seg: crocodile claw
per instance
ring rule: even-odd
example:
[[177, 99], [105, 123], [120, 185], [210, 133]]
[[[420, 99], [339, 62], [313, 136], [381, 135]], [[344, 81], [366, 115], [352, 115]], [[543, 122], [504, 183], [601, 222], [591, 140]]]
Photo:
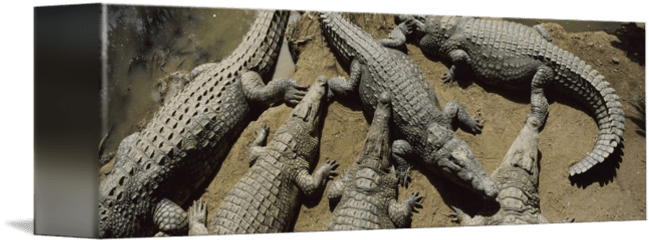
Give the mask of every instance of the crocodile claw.
[[338, 173], [334, 171], [338, 166], [341, 166], [334, 160], [329, 160], [327, 159], [324, 166], [321, 168], [325, 168], [328, 176], [328, 180], [329, 178], [330, 180], [339, 175]]
[[283, 100], [287, 105], [294, 106], [298, 104], [306, 94], [308, 90], [308, 87], [302, 86], [299, 85], [295, 80], [291, 79], [288, 80], [288, 85], [285, 89]]
[[423, 208], [422, 202], [423, 198], [423, 196], [420, 196], [418, 191], [415, 193], [411, 193], [405, 200], [405, 201], [409, 206], [412, 212], [416, 213], [420, 212], [418, 210]]
[[257, 132], [257, 134], [258, 138], [267, 136], [268, 132], [269, 132], [269, 128], [265, 123], [261, 123], [260, 127]]
[[451, 83], [451, 82], [455, 81], [455, 76], [454, 71], [453, 71], [449, 69], [443, 76], [442, 78], [444, 83]]
[[396, 172], [397, 178], [399, 185], [403, 187], [408, 188], [409, 183], [411, 180], [410, 174], [409, 173], [410, 169], [410, 165], [407, 169], [403, 170], [397, 170]]
[[475, 124], [472, 124], [472, 126], [470, 128], [471, 133], [475, 135], [478, 134], [480, 134], [483, 127], [483, 124], [477, 120], [476, 119]]
[[206, 203], [203, 202], [201, 197], [198, 202], [194, 201], [193, 202], [193, 208], [190, 212], [189, 220], [192, 223], [198, 224], [205, 225], [207, 216], [207, 210]]

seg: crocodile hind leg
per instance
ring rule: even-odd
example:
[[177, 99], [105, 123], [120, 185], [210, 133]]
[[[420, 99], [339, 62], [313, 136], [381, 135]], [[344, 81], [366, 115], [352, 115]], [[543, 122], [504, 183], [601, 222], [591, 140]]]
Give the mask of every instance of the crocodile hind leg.
[[444, 117], [447, 119], [448, 124], [451, 124], [451, 122], [456, 121], [460, 123], [464, 127], [468, 130], [468, 132], [473, 134], [477, 134], [481, 133], [481, 130], [483, 126], [478, 120], [469, 115], [462, 105], [457, 102], [452, 100], [453, 101], [449, 101], [443, 110]]
[[159, 233], [155, 236], [176, 235], [183, 235], [187, 234], [188, 228], [188, 218], [186, 213], [180, 206], [168, 199], [164, 198], [156, 205], [153, 217], [154, 224], [158, 227]]
[[396, 166], [396, 173], [399, 184], [407, 188], [410, 180], [410, 176], [409, 171], [410, 167], [408, 163], [404, 158], [408, 158], [412, 151], [412, 147], [407, 141], [403, 140], [395, 140], [392, 145], [391, 156]]
[[330, 79], [327, 84], [330, 90], [327, 93], [327, 99], [329, 100], [335, 97], [339, 97], [346, 98], [353, 95], [357, 92], [359, 83], [361, 78], [362, 64], [357, 60], [355, 59], [351, 61], [350, 70], [350, 78], [347, 82], [344, 77], [341, 76]]
[[299, 170], [295, 178], [295, 182], [299, 189], [308, 197], [316, 197], [317, 193], [321, 193], [319, 190], [325, 187], [327, 181], [338, 175], [338, 173], [334, 171], [339, 165], [335, 161], [331, 161], [327, 160], [325, 164], [317, 170], [315, 174], [311, 176], [306, 168], [303, 168]]
[[464, 69], [468, 69], [469, 68], [465, 67], [469, 65], [470, 59], [469, 55], [464, 51], [459, 49], [456, 49], [449, 52], [448, 56], [451, 60], [453, 64], [448, 71], [444, 74], [443, 78], [443, 82], [445, 83], [449, 83], [455, 81], [456, 72], [458, 68]]
[[418, 209], [422, 208], [421, 202], [424, 196], [420, 196], [418, 192], [411, 194], [404, 200], [402, 204], [398, 204], [395, 199], [392, 199], [389, 205], [388, 209], [388, 213], [390, 218], [395, 225], [395, 226], [399, 228], [406, 227], [410, 224], [413, 213], [418, 213]]
[[198, 202], [194, 201], [192, 209], [190, 210], [189, 219], [189, 236], [202, 235], [207, 235], [208, 231], [206, 227], [207, 209], [206, 203], [203, 202], [201, 197]]
[[244, 95], [249, 103], [268, 107], [281, 101], [292, 106], [296, 105], [306, 94], [308, 87], [299, 86], [294, 79], [277, 79], [271, 80], [268, 84], [264, 85], [261, 77], [257, 72], [249, 71], [244, 73], [240, 76]]

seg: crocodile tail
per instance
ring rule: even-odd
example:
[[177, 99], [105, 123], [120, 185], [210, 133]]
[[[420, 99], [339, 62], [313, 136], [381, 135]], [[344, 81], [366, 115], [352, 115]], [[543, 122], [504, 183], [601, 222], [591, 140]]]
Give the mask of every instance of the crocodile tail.
[[[355, 50], [358, 46], [352, 46], [360, 44], [367, 48], [373, 40], [371, 36], [354, 24], [344, 19], [339, 13], [329, 12], [322, 12], [319, 16], [322, 32], [326, 39], [331, 50], [346, 64], [350, 64], [357, 54]], [[354, 42], [349, 42], [353, 40]]]
[[[242, 42], [229, 57], [219, 64], [225, 66], [240, 65], [235, 62], [245, 61], [241, 65], [249, 70], [259, 73], [265, 80], [269, 78], [276, 65], [283, 41], [290, 13], [290, 11], [282, 10], [276, 10], [272, 11], [266, 10], [258, 11], [255, 21], [248, 32], [244, 37]], [[235, 76], [243, 69], [239, 69], [228, 69], [227, 72], [234, 72]]]
[[624, 121], [624, 113], [620, 102], [620, 98], [610, 86], [609, 82], [605, 81], [603, 76], [582, 60], [567, 51], [559, 48], [551, 43], [544, 42], [545, 46], [537, 47], [538, 51], [543, 52], [544, 47], [546, 49], [545, 60], [551, 61], [554, 67], [556, 84], [560, 86], [559, 89], [566, 90], [580, 101], [586, 104], [594, 114], [599, 129], [598, 140], [593, 148], [583, 160], [571, 166], [569, 172], [570, 176], [583, 173], [595, 165], [602, 162], [620, 146], [623, 139]]

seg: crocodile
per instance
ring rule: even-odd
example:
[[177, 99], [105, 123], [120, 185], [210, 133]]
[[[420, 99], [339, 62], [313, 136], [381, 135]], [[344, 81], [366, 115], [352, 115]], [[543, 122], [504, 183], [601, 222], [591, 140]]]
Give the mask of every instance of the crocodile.
[[417, 161], [427, 169], [440, 176], [445, 177], [485, 198], [492, 199], [497, 196], [498, 190], [495, 184], [475, 157], [470, 148], [452, 129], [451, 123], [456, 122], [475, 134], [481, 131], [482, 125], [475, 119], [456, 101], [450, 101], [442, 110], [434, 91], [414, 62], [403, 52], [384, 46], [383, 41], [376, 42], [370, 35], [338, 14], [339, 13], [320, 13], [319, 19], [323, 34], [327, 40], [329, 46], [343, 66], [350, 66], [350, 79], [335, 77], [329, 80], [329, 87], [332, 93], [331, 97], [343, 99], [358, 94], [365, 116], [371, 118], [378, 103], [379, 94], [386, 92], [392, 96], [391, 101], [395, 140], [392, 146], [392, 158], [398, 164], [397, 173], [399, 181], [407, 187], [408, 179], [408, 163], [405, 159]]
[[[540, 154], [538, 150], [539, 130], [542, 122], [534, 116], [527, 118], [524, 126], [506, 154], [500, 166], [490, 175], [496, 182], [500, 190], [498, 197], [493, 201], [485, 201], [482, 207], [473, 217], [455, 206], [449, 205], [455, 212], [450, 215], [463, 226], [532, 224], [542, 224], [550, 222], [541, 214], [539, 188]], [[569, 223], [574, 222], [575, 218], [566, 218], [559, 223]]]
[[269, 130], [266, 126], [262, 125], [251, 145], [248, 154], [248, 160], [251, 166], [247, 173], [239, 180], [224, 198], [210, 223], [209, 231], [204, 223], [207, 210], [202, 200], [195, 204], [190, 214], [190, 235], [219, 234], [242, 234], [287, 232], [292, 228], [294, 220], [301, 206], [301, 196], [314, 197], [321, 195], [328, 180], [336, 176], [337, 162], [329, 160], [311, 176], [309, 170], [319, 152], [320, 123], [326, 103], [327, 80], [323, 76], [319, 76], [300, 103], [294, 108], [287, 122], [277, 130], [271, 142], [264, 146]]
[[209, 176], [216, 172], [229, 150], [245, 127], [265, 109], [281, 102], [291, 105], [297, 104], [306, 93], [306, 87], [301, 87], [292, 79], [277, 79], [264, 83], [270, 78], [277, 60], [289, 16], [288, 11], [261, 11], [242, 42], [229, 57], [219, 63], [201, 65], [192, 71], [192, 81], [180, 92], [162, 105], [142, 131], [131, 135], [117, 153], [113, 166], [99, 186], [99, 236], [103, 238], [114, 237], [137, 237], [173, 235], [186, 235], [188, 230], [188, 216], [181, 207]]
[[615, 91], [598, 71], [571, 53], [558, 47], [531, 28], [517, 23], [502, 21], [477, 19], [468, 17], [395, 15], [395, 20], [399, 25], [390, 33], [390, 43], [395, 46], [403, 45], [408, 38], [417, 45], [428, 55], [441, 57], [453, 63], [443, 77], [444, 82], [454, 81], [456, 72], [473, 73], [474, 77], [489, 85], [513, 91], [531, 91], [531, 112], [527, 114], [526, 119], [534, 115], [544, 126], [548, 113], [548, 103], [544, 94], [545, 88], [551, 88], [576, 99], [584, 104], [593, 113], [599, 129], [598, 140], [584, 159], [570, 166], [569, 175], [572, 176], [584, 173], [607, 158], [617, 149], [621, 147], [625, 120], [620, 98]]
[[538, 224], [541, 223], [548, 223], [547, 219], [540, 214], [540, 199], [538, 190], [539, 178], [539, 156], [538, 149], [539, 129], [541, 125], [541, 121], [533, 115], [526, 120], [525, 124], [518, 136], [506, 154], [500, 166], [493, 172], [491, 176], [496, 182], [500, 190], [498, 197], [494, 201], [486, 202], [481, 210], [478, 211], [476, 215], [472, 217], [455, 206], [451, 206], [460, 224], [465, 226], [484, 225]]
[[333, 218], [325, 229], [334, 231], [345, 230], [392, 229], [396, 227], [405, 227], [409, 226], [413, 212], [417, 212], [422, 206], [420, 201], [424, 198], [416, 193], [410, 195], [400, 204], [396, 203], [398, 182], [394, 167], [390, 167], [389, 121], [391, 116], [390, 101], [390, 96], [385, 93], [380, 96], [379, 103], [375, 110], [371, 126], [367, 134], [364, 146], [358, 158], [346, 172], [342, 178], [334, 181], [330, 186], [327, 192], [327, 196], [331, 202], [338, 202], [333, 212]]

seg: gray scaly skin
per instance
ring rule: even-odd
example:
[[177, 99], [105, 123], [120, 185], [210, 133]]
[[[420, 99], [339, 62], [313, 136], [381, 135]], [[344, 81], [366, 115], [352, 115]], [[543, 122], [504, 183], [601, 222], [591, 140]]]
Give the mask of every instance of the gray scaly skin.
[[345, 173], [342, 179], [334, 181], [326, 194], [331, 201], [339, 201], [333, 212], [333, 217], [326, 229], [335, 231], [348, 230], [392, 229], [396, 227], [405, 227], [409, 225], [413, 212], [422, 207], [421, 202], [423, 197], [416, 194], [409, 195], [401, 204], [396, 203], [398, 182], [394, 167], [390, 167], [389, 123], [391, 114], [389, 94], [383, 94], [375, 111], [371, 126], [368, 132], [363, 149], [357, 160]]
[[141, 237], [157, 235], [186, 235], [188, 222], [186, 214], [180, 206], [186, 202], [188, 197], [218, 168], [234, 142], [256, 114], [274, 104], [280, 103], [295, 104], [306, 94], [306, 88], [298, 86], [293, 79], [272, 80], [265, 86], [263, 80], [271, 76], [280, 49], [289, 15], [287, 11], [266, 11], [260, 13], [250, 30], [233, 54], [218, 64], [205, 64], [192, 71], [193, 81], [157, 111], [152, 119], [141, 133], [134, 134], [121, 144], [113, 168], [100, 184], [99, 211], [99, 237]]
[[538, 189], [539, 173], [538, 151], [539, 127], [542, 125], [540, 120], [533, 116], [526, 120], [525, 125], [507, 153], [500, 167], [495, 170], [491, 177], [495, 180], [498, 185], [500, 192], [495, 202], [486, 202], [484, 207], [474, 216], [472, 217], [453, 206], [451, 207], [456, 211], [457, 218], [462, 225], [500, 225], [549, 223], [540, 213], [540, 201]]
[[455, 101], [450, 102], [441, 110], [436, 95], [419, 69], [410, 58], [402, 52], [382, 46], [374, 41], [370, 35], [355, 25], [344, 19], [338, 13], [323, 13], [320, 17], [322, 29], [331, 49], [343, 63], [350, 65], [350, 80], [348, 81], [341, 77], [330, 79], [329, 88], [335, 96], [348, 96], [359, 93], [365, 115], [371, 117], [377, 105], [379, 94], [386, 92], [392, 96], [391, 105], [396, 140], [392, 147], [392, 156], [398, 164], [398, 176], [402, 183], [407, 183], [407, 159], [419, 160], [421, 164], [431, 171], [475, 192], [481, 196], [491, 199], [495, 198], [498, 192], [497, 187], [474, 156], [470, 148], [451, 128], [452, 121], [458, 122], [474, 133], [478, 133], [483, 126], [472, 117]]
[[570, 176], [583, 173], [602, 162], [620, 146], [623, 139], [624, 123], [624, 113], [620, 102], [620, 98], [599, 73], [579, 58], [547, 41], [533, 29], [516, 23], [460, 17], [442, 16], [411, 16], [399, 15], [396, 22], [403, 21], [391, 34], [391, 44], [400, 45], [406, 43], [406, 35], [410, 35], [424, 52], [433, 56], [440, 56], [449, 60], [453, 64], [444, 77], [445, 82], [453, 81], [456, 71], [465, 71], [473, 73], [475, 78], [481, 80], [487, 84], [510, 90], [523, 91], [531, 91], [531, 111], [526, 118], [534, 116], [544, 125], [548, 112], [548, 103], [544, 94], [545, 88], [552, 87], [584, 103], [594, 115], [599, 129], [598, 140], [590, 153], [583, 159], [569, 168]]
[[[493, 172], [491, 177], [495, 180], [500, 190], [498, 197], [494, 201], [486, 202], [482, 209], [473, 217], [465, 213], [460, 209], [454, 206], [450, 207], [455, 211], [455, 215], [460, 224], [466, 226], [492, 225], [535, 224], [550, 223], [547, 219], [541, 215], [540, 210], [539, 181], [539, 153], [538, 149], [539, 131], [541, 124], [540, 120], [533, 116], [526, 120], [525, 125], [506, 154], [500, 166]], [[563, 223], [574, 222], [574, 219], [567, 218], [560, 222]]]
[[317, 79], [301, 102], [294, 108], [288, 121], [277, 130], [272, 141], [267, 146], [261, 147], [268, 134], [267, 126], [262, 126], [256, 139], [252, 142], [249, 154], [249, 161], [252, 167], [235, 185], [222, 202], [210, 224], [210, 230], [203, 224], [207, 211], [202, 201], [195, 205], [190, 218], [190, 234], [196, 235], [213, 234], [242, 234], [287, 232], [293, 225], [294, 218], [301, 207], [300, 197], [301, 193], [309, 197], [315, 197], [322, 193], [327, 181], [337, 175], [333, 170], [339, 166], [333, 161], [328, 161], [311, 176], [309, 170], [318, 154], [321, 116], [326, 104], [326, 79], [322, 76]]

